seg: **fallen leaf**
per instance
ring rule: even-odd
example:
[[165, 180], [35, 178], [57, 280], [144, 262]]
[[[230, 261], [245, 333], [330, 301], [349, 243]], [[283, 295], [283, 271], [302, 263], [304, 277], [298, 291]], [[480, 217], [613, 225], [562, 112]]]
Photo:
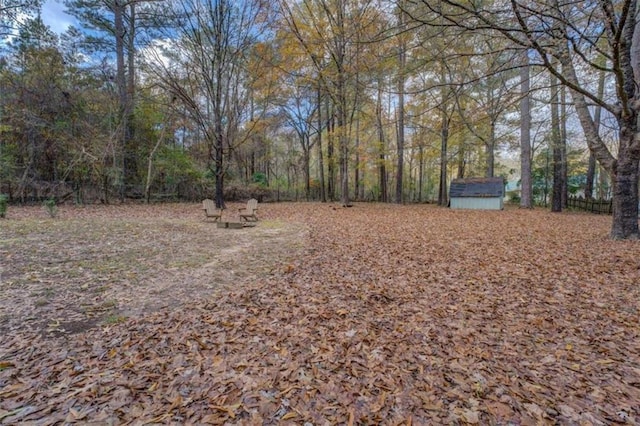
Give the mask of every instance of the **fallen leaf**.
[[468, 423], [473, 424], [478, 424], [480, 421], [479, 414], [477, 411], [471, 410], [464, 410], [462, 414], [463, 420]]

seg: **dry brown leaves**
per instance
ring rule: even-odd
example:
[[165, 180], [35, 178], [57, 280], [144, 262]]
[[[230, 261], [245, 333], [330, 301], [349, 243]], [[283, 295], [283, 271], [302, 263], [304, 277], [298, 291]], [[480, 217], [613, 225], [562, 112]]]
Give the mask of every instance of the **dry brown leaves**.
[[309, 227], [308, 248], [302, 258], [280, 267], [280, 273], [238, 287], [211, 300], [194, 301], [190, 306], [143, 316], [128, 322], [53, 341], [15, 332], [0, 343], [0, 422], [128, 424], [169, 423], [200, 424], [587, 424], [640, 423], [640, 244], [608, 241], [609, 217], [513, 210], [498, 212], [453, 211], [426, 206], [357, 205], [351, 210], [317, 204], [264, 205], [266, 216], [304, 223]]

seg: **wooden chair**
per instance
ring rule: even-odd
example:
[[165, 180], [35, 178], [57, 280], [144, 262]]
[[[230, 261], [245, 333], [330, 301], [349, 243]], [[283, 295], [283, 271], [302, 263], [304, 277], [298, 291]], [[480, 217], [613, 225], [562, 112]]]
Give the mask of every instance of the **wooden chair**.
[[217, 209], [213, 200], [209, 199], [205, 199], [204, 201], [203, 199], [203, 209], [205, 213], [207, 219], [212, 218], [214, 219], [214, 222], [220, 220], [222, 216], [222, 209]]
[[240, 222], [244, 219], [246, 222], [252, 221], [257, 222], [258, 220], [256, 213], [258, 209], [257, 205], [258, 201], [255, 199], [251, 199], [247, 202], [247, 206], [239, 209]]

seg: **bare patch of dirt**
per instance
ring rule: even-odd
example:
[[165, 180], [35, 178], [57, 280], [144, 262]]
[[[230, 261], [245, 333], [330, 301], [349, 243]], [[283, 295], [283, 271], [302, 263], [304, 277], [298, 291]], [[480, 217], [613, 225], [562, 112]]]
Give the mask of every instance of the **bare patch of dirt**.
[[[63, 207], [56, 219], [48, 218], [42, 209], [31, 207], [11, 207], [9, 219], [3, 220], [0, 237], [0, 335], [17, 331], [32, 331], [52, 335], [80, 332], [99, 325], [121, 322], [128, 318], [213, 297], [219, 292], [231, 288], [237, 289], [261, 276], [267, 276], [303, 248], [306, 240], [306, 229], [301, 225], [270, 219], [269, 207], [261, 207], [263, 220], [257, 226], [240, 229], [220, 229], [213, 222], [204, 220], [199, 204], [147, 205]], [[234, 204], [225, 213], [224, 220], [239, 220], [232, 213], [238, 210]]]

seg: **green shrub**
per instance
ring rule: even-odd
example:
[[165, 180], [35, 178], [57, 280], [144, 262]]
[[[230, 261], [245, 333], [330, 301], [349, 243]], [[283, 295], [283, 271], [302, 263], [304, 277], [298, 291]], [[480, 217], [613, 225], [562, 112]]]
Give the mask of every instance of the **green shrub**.
[[521, 199], [521, 197], [519, 191], [509, 191], [507, 192], [508, 202], [511, 203], [516, 204], [520, 203]]
[[252, 182], [262, 187], [267, 187], [267, 179], [266, 174], [259, 172], [257, 172], [253, 174], [252, 178]]
[[5, 218], [8, 207], [8, 196], [5, 194], [0, 194], [0, 218]]
[[43, 205], [49, 214], [51, 218], [55, 218], [57, 215], [58, 210], [56, 202], [54, 198], [50, 198], [46, 200], [45, 200], [43, 204]]

